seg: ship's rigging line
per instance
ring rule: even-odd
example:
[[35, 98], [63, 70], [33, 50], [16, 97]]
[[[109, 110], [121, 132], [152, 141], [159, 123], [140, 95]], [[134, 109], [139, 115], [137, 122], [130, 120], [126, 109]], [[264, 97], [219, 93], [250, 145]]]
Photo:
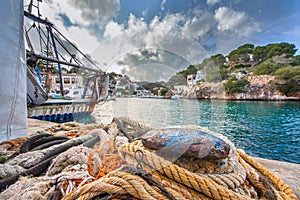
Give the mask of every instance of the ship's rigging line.
[[88, 57], [79, 49], [69, 40], [59, 31], [56, 29], [57, 28], [53, 26], [52, 28], [60, 35], [68, 42], [72, 45], [72, 47], [76, 49], [83, 57], [84, 55], [84, 59], [85, 58], [93, 65], [97, 68], [102, 71], [92, 60]]
[[[47, 52], [48, 55], [49, 42], [51, 46], [54, 43], [49, 40], [49, 33], [50, 31], [51, 33], [50, 34], [52, 34], [54, 38], [58, 43], [65, 51], [71, 57], [70, 62], [74, 60], [78, 66], [71, 65], [69, 66], [77, 67], [93, 71], [97, 71], [90, 68], [81, 66], [84, 64], [79, 60], [78, 60], [74, 54], [72, 54], [64, 44], [59, 36], [60, 36], [65, 40], [80, 54], [90, 63], [98, 69], [97, 72], [102, 72], [101, 68], [99, 67], [87, 56], [78, 48], [68, 39], [51, 23], [47, 21], [42, 20], [42, 19], [37, 17], [32, 14], [25, 12], [24, 13], [25, 15], [35, 21], [33, 25], [27, 30], [25, 29], [27, 42], [30, 48], [32, 53], [34, 53], [35, 52], [29, 36], [28, 33], [29, 33], [31, 29], [36, 27], [35, 22], [39, 23], [38, 24], [38, 28], [36, 28], [36, 32], [37, 31], [40, 38], [40, 43], [41, 53], [43, 49], [43, 46], [46, 46]], [[40, 25], [40, 21], [44, 22], [41, 24], [45, 24], [47, 28], [48, 36], [46, 34], [43, 30]], [[64, 64], [69, 63], [59, 51], [58, 53], [60, 56], [65, 62], [60, 64]], [[43, 36], [47, 39], [47, 44], [43, 38]], [[40, 59], [44, 59], [46, 57], [40, 56]], [[51, 59], [53, 63], [56, 60], [52, 59]], [[55, 29], [55, 32], [51, 31]]]

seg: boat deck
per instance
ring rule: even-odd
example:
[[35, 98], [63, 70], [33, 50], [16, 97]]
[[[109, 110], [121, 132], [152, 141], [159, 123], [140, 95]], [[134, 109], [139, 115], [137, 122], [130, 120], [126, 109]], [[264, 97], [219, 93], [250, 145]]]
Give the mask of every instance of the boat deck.
[[74, 99], [70, 100], [58, 99], [48, 99], [48, 100], [42, 103], [41, 105], [45, 105], [60, 104], [74, 104], [74, 103], [78, 104], [83, 103], [90, 103], [91, 101], [91, 99]]

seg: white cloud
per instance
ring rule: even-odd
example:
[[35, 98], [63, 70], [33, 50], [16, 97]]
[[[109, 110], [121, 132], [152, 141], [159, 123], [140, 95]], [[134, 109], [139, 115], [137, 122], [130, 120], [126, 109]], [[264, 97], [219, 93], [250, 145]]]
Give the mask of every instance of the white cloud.
[[255, 41], [254, 34], [260, 31], [259, 24], [251, 18], [244, 12], [236, 11], [230, 8], [226, 7], [219, 7], [215, 12], [215, 18], [217, 22], [216, 32], [215, 37], [215, 43], [216, 45], [215, 52], [225, 54], [225, 55], [237, 47], [245, 43], [248, 43], [252, 41]]
[[145, 22], [143, 18], [136, 18], [135, 15], [134, 16], [131, 12], [129, 17], [128, 24], [128, 30], [143, 29], [145, 29], [147, 27], [147, 23]]
[[196, 39], [203, 38], [209, 34], [214, 28], [216, 25], [216, 21], [211, 13], [204, 13], [203, 15], [198, 17], [196, 16], [190, 19], [188, 19], [183, 27], [184, 34], [188, 35], [189, 37], [198, 38]]
[[149, 9], [147, 9], [142, 12], [142, 16], [145, 17], [148, 15], [149, 11]]
[[113, 21], [110, 21], [106, 26], [103, 35], [106, 38], [111, 38], [116, 37], [116, 36], [121, 34], [124, 30], [124, 26], [122, 25], [120, 25]]
[[81, 17], [82, 19], [87, 21], [89, 23], [96, 23], [101, 25], [105, 25], [111, 18], [117, 15], [120, 9], [120, 1], [118, 0], [89, 0], [85, 1], [79, 0], [67, 0], [68, 4], [72, 6], [74, 8], [80, 11]]
[[167, 0], [162, 0], [161, 6], [160, 7], [162, 11], [164, 11], [166, 3]]
[[215, 4], [220, 2], [220, 0], [207, 0], [207, 5], [212, 6]]
[[217, 28], [219, 31], [229, 31], [233, 33], [238, 36], [244, 36], [246, 37], [250, 35], [255, 32], [259, 31], [259, 27], [258, 23], [254, 22], [245, 12], [239, 12], [227, 7], [219, 7], [215, 12], [215, 19], [216, 19], [218, 23]]
[[99, 42], [98, 40], [95, 36], [91, 35], [89, 31], [86, 29], [79, 27], [72, 26], [67, 30], [65, 30], [68, 35], [68, 39], [74, 43], [80, 49], [85, 53], [90, 53], [96, 46]]
[[[106, 66], [105, 70], [127, 73], [133, 80], [153, 80], [153, 78], [167, 79], [177, 71], [184, 69], [190, 64], [200, 63], [202, 59], [216, 53], [227, 53], [234, 48], [248, 41], [258, 29], [258, 24], [243, 12], [239, 12], [229, 8], [221, 7], [213, 13], [196, 8], [189, 13], [194, 13], [193, 17], [189, 17], [181, 13], [169, 13], [163, 18], [156, 16], [148, 23], [142, 18], [138, 18], [134, 14], [130, 14], [127, 25], [114, 22], [109, 22], [105, 29], [104, 36], [106, 40], [94, 51], [94, 57], [99, 59], [98, 62]], [[204, 49], [201, 43], [205, 43], [208, 39], [214, 48], [210, 50], [210, 54]], [[175, 72], [171, 74], [163, 73], [164, 70], [170, 72], [171, 69]], [[160, 70], [155, 68], [164, 65]]]
[[[125, 72], [134, 80], [145, 80], [152, 81], [155, 79], [167, 80], [170, 76], [174, 74], [179, 70], [185, 69], [189, 64], [198, 62], [203, 58], [208, 56], [207, 52], [190, 36], [193, 34], [183, 34], [193, 30], [192, 28], [188, 28], [189, 24], [196, 24], [193, 20], [189, 22], [185, 22], [186, 18], [183, 14], [168, 14], [163, 18], [155, 16], [149, 24], [146, 23], [143, 18], [138, 18], [132, 14], [130, 14], [126, 28], [123, 24], [118, 24], [114, 22], [111, 22], [106, 26], [104, 34], [106, 40], [99, 45], [92, 54], [93, 57], [98, 59], [98, 62], [106, 66], [105, 71]], [[179, 24], [183, 24], [188, 23], [183, 27]], [[119, 33], [119, 35], [111, 33]]]
[[[72, 42], [82, 51], [85, 53], [91, 52], [97, 45], [99, 43], [98, 38], [90, 33], [89, 29], [84, 26], [89, 24], [83, 20], [78, 10], [72, 7], [65, 1], [53, 1], [48, 0], [40, 4], [40, 11], [43, 19], [47, 17], [48, 20], [53, 23], [58, 30]], [[72, 23], [80, 24], [77, 26], [65, 27], [63, 22], [59, 15], [61, 12], [67, 15]], [[33, 9], [33, 14], [37, 15], [36, 9]], [[25, 4], [30, 2], [28, 0]]]

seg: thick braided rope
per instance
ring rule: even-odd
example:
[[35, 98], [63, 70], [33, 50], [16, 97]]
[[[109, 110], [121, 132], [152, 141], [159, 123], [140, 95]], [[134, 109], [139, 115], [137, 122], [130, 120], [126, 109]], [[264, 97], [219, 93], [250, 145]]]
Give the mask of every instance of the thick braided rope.
[[[219, 184], [229, 188], [234, 189], [244, 183], [244, 182], [246, 178], [246, 172], [242, 166], [238, 163], [236, 163], [233, 170], [233, 173], [219, 174], [199, 174], [197, 175], [202, 176], [211, 180]], [[141, 123], [126, 117], [120, 117], [122, 118], [117, 118], [120, 120], [131, 125], [132, 126], [136, 126], [145, 130], [152, 130], [154, 129]], [[208, 130], [205, 130], [208, 132], [213, 135], [222, 136], [219, 134], [217, 134]], [[204, 129], [203, 127], [195, 126], [191, 126], [200, 130]], [[234, 150], [235, 152], [235, 148], [233, 148]], [[222, 137], [224, 140], [223, 136]]]
[[145, 180], [140, 177], [117, 170], [116, 170], [95, 181], [78, 188], [66, 195], [63, 199], [66, 200], [76, 199], [85, 200], [90, 199], [99, 195], [107, 193], [110, 194], [118, 194], [120, 195], [125, 194], [129, 194], [138, 199], [153, 200], [159, 199], [164, 200], [168, 199], [160, 193], [159, 189], [155, 190], [155, 187], [151, 187]]
[[[208, 175], [200, 174], [198, 175], [203, 176], [216, 182], [219, 184], [229, 188], [233, 189], [243, 184], [246, 178], [246, 172], [242, 166], [238, 163], [237, 163], [234, 168], [234, 173], [225, 174], [221, 174], [217, 175], [218, 174]], [[136, 126], [145, 130], [153, 130], [153, 128], [145, 125], [139, 122], [126, 117], [120, 117], [122, 118], [117, 118], [120, 120], [131, 125], [132, 126]], [[197, 126], [193, 126], [196, 128], [202, 130], [202, 127]], [[207, 130], [205, 130], [210, 132], [210, 134], [217, 134]], [[234, 150], [235, 152], [235, 147]]]
[[[142, 151], [144, 155], [142, 159], [142, 165], [148, 165], [155, 170], [159, 171], [163, 175], [164, 175], [173, 180], [185, 185], [198, 191], [204, 194], [209, 197], [217, 200], [220, 199], [247, 199], [248, 197], [239, 194], [223, 186], [219, 185], [215, 182], [205, 177], [200, 176], [187, 170], [176, 165], [164, 159], [152, 152], [141, 147], [138, 143], [138, 141], [132, 143], [126, 144], [120, 147], [119, 151], [124, 158], [127, 155], [134, 157], [136, 151]], [[127, 161], [127, 158], [124, 159]]]
[[[157, 172], [147, 165], [143, 165], [143, 169], [150, 173], [151, 173], [152, 177], [161, 185], [171, 194], [177, 199], [198, 199], [202, 200], [212, 199], [200, 193], [195, 190], [192, 189], [169, 178], [165, 176], [162, 176], [161, 173]], [[132, 157], [127, 156], [126, 159], [128, 163], [133, 163], [138, 164], [134, 162], [137, 161]]]
[[237, 153], [248, 163], [254, 168], [257, 170], [272, 182], [275, 187], [279, 192], [284, 199], [288, 197], [288, 199], [298, 200], [296, 196], [288, 185], [281, 179], [274, 174], [269, 170], [262, 165], [246, 154], [243, 150], [239, 149], [237, 149]]
[[254, 168], [249, 165], [239, 154], [238, 157], [239, 161], [244, 168], [245, 168], [247, 175], [248, 180], [250, 181], [254, 188], [258, 189], [260, 191], [257, 191], [261, 194], [265, 193], [267, 190], [263, 183], [261, 183], [259, 179], [259, 175]]
[[131, 119], [127, 117], [122, 117], [118, 118], [118, 119], [133, 126], [135, 126], [145, 130], [153, 130], [153, 128], [145, 125], [137, 121]]
[[237, 187], [238, 187], [243, 184], [246, 179], [246, 172], [242, 165], [240, 163], [236, 163], [234, 170], [232, 173], [224, 174], [198, 174], [198, 175], [209, 179], [215, 182], [220, 185], [233, 189], [234, 189]]
[[210, 200], [212, 199], [208, 197], [186, 186], [182, 184], [176, 182], [172, 180], [167, 177], [163, 176], [158, 172], [154, 171], [152, 171], [151, 174], [153, 178], [157, 181], [170, 193], [177, 199], [181, 199], [183, 197], [186, 199], [208, 200]]
[[117, 170], [116, 171], [107, 175], [107, 177], [114, 177], [116, 176], [127, 181], [132, 184], [132, 186], [139, 184], [144, 191], [139, 191], [139, 188], [135, 188], [135, 189], [141, 198], [141, 199], [145, 199], [142, 197], [144, 196], [148, 197], [149, 195], [156, 198], [163, 199], [167, 199], [167, 198], [160, 194], [160, 190], [159, 189], [155, 190], [156, 189], [155, 187], [151, 187], [144, 179], [138, 176], [133, 175], [128, 173]]

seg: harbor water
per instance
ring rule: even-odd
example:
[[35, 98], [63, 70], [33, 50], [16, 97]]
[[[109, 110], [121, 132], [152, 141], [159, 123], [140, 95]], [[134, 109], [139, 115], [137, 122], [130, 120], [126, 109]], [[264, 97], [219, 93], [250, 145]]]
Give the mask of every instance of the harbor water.
[[228, 137], [238, 148], [242, 148], [249, 154], [253, 156], [296, 163], [300, 163], [300, 102], [266, 101], [233, 101], [211, 100], [198, 100], [178, 99], [174, 100], [160, 99], [130, 98], [119, 98], [115, 101], [111, 101], [97, 106], [94, 116], [97, 122], [100, 122], [111, 117], [128, 117], [149, 126], [156, 128], [160, 128], [170, 126], [194, 124], [206, 127], [213, 131], [218, 132]]

